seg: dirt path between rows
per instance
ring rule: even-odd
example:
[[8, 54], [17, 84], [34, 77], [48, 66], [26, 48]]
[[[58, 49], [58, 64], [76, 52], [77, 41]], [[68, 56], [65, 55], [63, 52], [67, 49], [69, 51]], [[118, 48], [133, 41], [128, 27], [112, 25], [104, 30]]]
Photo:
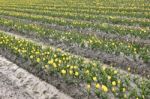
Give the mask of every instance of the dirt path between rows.
[[25, 70], [19, 67], [13, 63], [9, 61], [0, 55], [0, 99], [72, 99], [72, 98], [64, 94], [51, 85], [43, 81], [31, 74]]

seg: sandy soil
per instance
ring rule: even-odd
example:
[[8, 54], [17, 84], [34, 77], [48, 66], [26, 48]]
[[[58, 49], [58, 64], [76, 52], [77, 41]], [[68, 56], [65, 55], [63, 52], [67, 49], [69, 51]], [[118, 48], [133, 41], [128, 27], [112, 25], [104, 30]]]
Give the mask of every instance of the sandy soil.
[[0, 56], [0, 99], [72, 99], [72, 98], [64, 94], [51, 85], [43, 81], [31, 74], [25, 70], [21, 68], [4, 58], [5, 57]]

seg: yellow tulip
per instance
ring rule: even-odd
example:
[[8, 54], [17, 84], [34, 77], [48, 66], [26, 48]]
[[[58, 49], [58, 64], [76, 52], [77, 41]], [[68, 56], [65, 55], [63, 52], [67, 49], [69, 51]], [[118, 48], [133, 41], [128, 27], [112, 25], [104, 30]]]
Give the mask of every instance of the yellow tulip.
[[115, 92], [116, 91], [115, 87], [112, 87], [112, 91]]
[[102, 85], [102, 89], [104, 92], [108, 92], [108, 88], [104, 85]]
[[55, 67], [57, 67], [56, 63], [53, 63], [53, 67], [57, 68]]
[[66, 74], [66, 70], [62, 69], [64, 70], [61, 70], [61, 73], [65, 75]]
[[120, 82], [122, 81], [118, 80], [118, 84], [122, 83]]
[[115, 70], [114, 73], [115, 74], [119, 73]]
[[100, 84], [97, 83], [95, 86], [97, 89], [100, 88]]
[[35, 60], [39, 63], [40, 62], [40, 58], [38, 58]]
[[108, 76], [108, 80], [112, 79], [111, 78], [111, 76]]
[[76, 76], [80, 75], [79, 74], [76, 70], [75, 75]]
[[114, 80], [112, 83], [113, 86], [116, 86], [116, 82]]
[[88, 74], [89, 74], [89, 70], [86, 70], [85, 73]]
[[33, 56], [31, 54], [30, 58], [33, 59]]
[[124, 94], [124, 98], [127, 98], [127, 96], [128, 95]]
[[49, 69], [49, 66], [47, 65], [44, 66], [46, 67], [44, 68]]
[[128, 67], [128, 71], [132, 70], [130, 69], [132, 68]]
[[53, 64], [53, 60], [49, 60], [51, 61], [48, 61], [48, 64]]
[[73, 73], [72, 69], [71, 71], [70, 69], [69, 74], [72, 75]]
[[93, 77], [93, 81], [97, 81], [97, 77]]
[[90, 89], [91, 87], [91, 85], [89, 84], [87, 84], [87, 89]]
[[122, 89], [124, 93], [126, 90], [125, 88]]

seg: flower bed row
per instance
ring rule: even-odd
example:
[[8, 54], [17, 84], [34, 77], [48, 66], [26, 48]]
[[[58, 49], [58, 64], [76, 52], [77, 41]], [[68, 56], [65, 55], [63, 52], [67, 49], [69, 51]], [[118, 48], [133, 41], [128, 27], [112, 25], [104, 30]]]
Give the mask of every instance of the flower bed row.
[[[59, 75], [64, 78], [67, 82], [67, 80], [72, 81], [75, 83], [80, 83], [81, 81], [86, 84], [85, 85], [85, 89], [86, 89], [88, 94], [89, 94], [94, 91], [97, 96], [104, 99], [115, 97], [122, 99], [136, 98], [137, 99], [147, 99], [149, 96], [149, 88], [150, 81], [145, 79], [141, 79], [137, 77], [133, 77], [128, 74], [129, 73], [121, 74], [120, 71], [113, 69], [114, 68], [109, 68], [103, 65], [96, 61], [91, 61], [78, 56], [75, 56], [68, 53], [64, 52], [60, 49], [56, 49], [51, 47], [43, 48], [41, 46], [26, 40], [22, 39], [16, 38], [5, 33], [0, 32], [0, 48], [3, 49], [8, 50], [13, 54], [19, 57], [20, 56], [26, 60], [31, 60], [31, 63], [34, 64], [33, 68], [40, 68], [44, 70], [46, 72], [50, 74], [54, 74]], [[130, 71], [130, 67], [128, 70]]]
[[68, 32], [64, 32], [51, 29], [48, 29], [38, 25], [34, 24], [28, 24], [28, 25], [22, 22], [16, 21], [0, 18], [0, 24], [3, 26], [10, 27], [16, 30], [21, 33], [24, 33], [26, 35], [31, 32], [35, 32], [37, 36], [41, 37], [45, 38], [43, 37], [54, 39], [60, 41], [67, 42], [71, 44], [76, 44], [81, 47], [85, 47], [98, 50], [107, 52], [108, 53], [113, 53], [117, 55], [122, 54], [124, 54], [128, 56], [132, 56], [134, 58], [132, 59], [138, 58], [138, 57], [143, 59], [146, 63], [147, 62], [150, 60], [149, 54], [150, 50], [150, 47], [148, 46], [144, 46], [142, 47], [138, 44], [136, 44], [128, 42], [124, 42], [112, 40], [110, 39], [111, 40], [95, 37], [97, 36], [91, 35], [87, 35], [79, 33]]
[[54, 17], [39, 15], [26, 13], [24, 12], [7, 11], [5, 11], [1, 10], [0, 12], [2, 15], [11, 16], [17, 17], [20, 18], [28, 19], [36, 21], [41, 21], [45, 23], [53, 24], [57, 24], [63, 26], [67, 26], [76, 28], [80, 28], [84, 29], [87, 28], [91, 28], [93, 29], [102, 31], [116, 34], [123, 35], [129, 35], [142, 38], [148, 39], [150, 35], [149, 32], [150, 31], [149, 28], [142, 28], [144, 29], [138, 28], [134, 28], [126, 27], [119, 25], [114, 25], [106, 23], [98, 23], [100, 24], [95, 23], [82, 21], [76, 20], [68, 20], [63, 18], [55, 17], [54, 19]]
[[119, 16], [102, 15], [96, 15], [86, 14], [80, 13], [80, 14], [76, 12], [68, 12], [62, 9], [59, 10], [55, 8], [47, 9], [45, 10], [44, 8], [40, 8], [22, 7], [23, 6], [19, 7], [18, 6], [16, 7], [8, 7], [0, 8], [0, 9], [8, 11], [16, 11], [27, 12], [32, 14], [43, 15], [55, 17], [67, 18], [72, 19], [84, 20], [89, 21], [95, 21], [103, 23], [106, 22], [116, 24], [123, 24], [127, 25], [134, 26], [137, 24], [140, 26], [145, 27], [149, 26], [150, 22], [150, 20], [143, 19], [137, 18], [123, 18]]
[[[142, 9], [142, 8], [138, 9], [135, 9], [136, 11], [131, 10], [134, 8], [126, 10], [123, 10], [126, 8], [122, 8], [121, 11], [119, 7], [118, 8], [116, 7], [110, 7], [96, 6], [92, 7], [94, 6], [88, 7], [90, 6], [82, 6], [84, 5], [78, 6], [80, 5], [76, 6], [64, 5], [60, 4], [62, 5], [46, 5], [43, 7], [43, 5], [31, 5], [28, 7], [33, 8], [42, 8], [49, 10], [53, 7], [55, 8], [56, 7], [57, 9], [71, 12], [76, 12], [81, 13], [92, 14], [96, 15], [101, 14], [109, 15], [113, 15], [126, 16], [140, 18], [149, 18], [148, 12], [149, 14], [149, 9], [144, 8]], [[23, 5], [21, 5], [21, 7], [26, 7]], [[140, 9], [141, 9], [143, 10], [140, 13]], [[12, 7], [11, 4], [10, 6]], [[17, 6], [19, 6], [18, 4]], [[114, 10], [115, 8], [115, 12]]]

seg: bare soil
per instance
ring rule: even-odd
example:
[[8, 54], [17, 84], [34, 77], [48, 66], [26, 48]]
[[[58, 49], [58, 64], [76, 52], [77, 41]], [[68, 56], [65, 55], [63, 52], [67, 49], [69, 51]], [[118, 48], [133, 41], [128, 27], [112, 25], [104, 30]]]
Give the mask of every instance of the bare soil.
[[15, 64], [9, 61], [5, 58], [0, 55], [0, 99], [74, 99], [69, 96], [68, 96], [61, 92], [57, 89], [51, 85], [41, 80], [25, 70], [19, 67]]

